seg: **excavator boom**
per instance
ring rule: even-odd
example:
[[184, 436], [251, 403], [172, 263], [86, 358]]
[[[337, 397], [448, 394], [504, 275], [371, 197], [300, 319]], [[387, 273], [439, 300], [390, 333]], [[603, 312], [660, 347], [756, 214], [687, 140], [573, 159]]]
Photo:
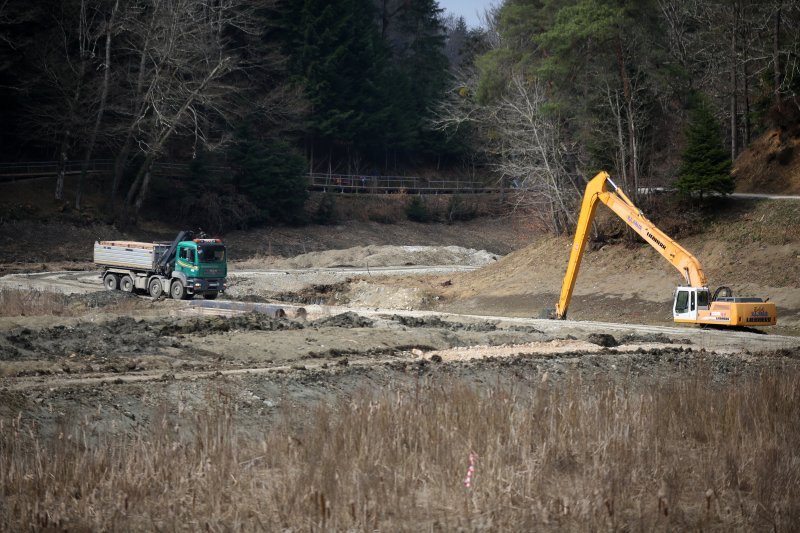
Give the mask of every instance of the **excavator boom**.
[[673, 319], [676, 323], [698, 324], [706, 326], [745, 327], [776, 325], [777, 313], [775, 304], [760, 298], [724, 296], [717, 297], [722, 287], [712, 297], [708, 288], [705, 275], [698, 260], [690, 253], [654, 225], [611, 180], [607, 173], [600, 172], [587, 184], [571, 253], [555, 314], [556, 318], [565, 319], [588, 238], [588, 234], [598, 202], [605, 204], [682, 274], [686, 285], [676, 287], [672, 309]]
[[587, 185], [583, 200], [566, 274], [563, 281], [560, 297], [556, 310], [556, 318], [565, 319], [588, 238], [598, 201], [605, 204], [680, 272], [689, 287], [706, 287], [707, 280], [699, 262], [694, 256], [654, 225], [631, 201], [624, 192], [615, 185], [606, 172], [599, 172]]

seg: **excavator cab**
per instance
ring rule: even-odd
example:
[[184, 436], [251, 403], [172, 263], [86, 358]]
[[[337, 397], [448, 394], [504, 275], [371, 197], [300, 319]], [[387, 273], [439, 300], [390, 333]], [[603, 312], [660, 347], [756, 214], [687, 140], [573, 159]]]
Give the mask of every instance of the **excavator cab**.
[[696, 321], [698, 317], [698, 311], [705, 311], [709, 310], [711, 297], [709, 289], [705, 287], [693, 287], [679, 286], [675, 291], [673, 307], [673, 316], [674, 320]]

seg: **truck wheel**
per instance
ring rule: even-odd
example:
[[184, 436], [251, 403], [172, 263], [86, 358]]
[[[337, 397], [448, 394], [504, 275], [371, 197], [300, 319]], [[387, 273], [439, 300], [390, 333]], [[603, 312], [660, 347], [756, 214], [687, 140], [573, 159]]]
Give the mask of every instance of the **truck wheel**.
[[186, 291], [183, 285], [180, 280], [174, 280], [171, 285], [170, 295], [173, 299], [178, 300], [184, 299], [186, 295]]
[[149, 281], [148, 287], [148, 294], [155, 299], [159, 298], [163, 292], [163, 287], [160, 278], [154, 278]]
[[132, 293], [134, 289], [134, 283], [132, 279], [129, 275], [125, 275], [127, 276], [122, 277], [120, 281], [120, 290], [125, 292]]
[[108, 290], [117, 290], [119, 281], [116, 275], [112, 273], [109, 273], [104, 276], [103, 281], [104, 286]]
[[208, 292], [204, 294], [204, 299], [209, 300], [215, 300], [217, 297], [219, 293], [217, 292]]

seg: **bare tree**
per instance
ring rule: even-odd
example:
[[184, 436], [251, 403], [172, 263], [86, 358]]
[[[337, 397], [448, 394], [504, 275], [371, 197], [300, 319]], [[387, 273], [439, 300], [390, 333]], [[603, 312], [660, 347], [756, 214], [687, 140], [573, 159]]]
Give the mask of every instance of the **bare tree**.
[[[43, 69], [52, 83], [65, 98], [62, 106], [44, 109], [45, 121], [61, 122], [62, 131], [58, 159], [59, 163], [55, 191], [55, 200], [62, 200], [66, 166], [76, 130], [84, 124], [84, 117], [80, 111], [82, 107], [81, 103], [86, 91], [87, 75], [91, 62], [95, 56], [98, 37], [94, 27], [95, 23], [94, 16], [96, 12], [87, 5], [87, 0], [80, 0], [77, 21], [65, 16], [58, 20], [63, 54], [61, 59], [67, 67], [66, 71], [55, 68], [54, 61], [60, 61], [45, 55]], [[71, 49], [77, 41], [77, 54], [72, 54]], [[62, 107], [59, 113], [58, 107]]]
[[117, 159], [114, 186], [118, 185], [120, 172], [129, 159], [129, 151], [134, 144], [142, 156], [135, 178], [126, 195], [125, 207], [138, 214], [146, 197], [152, 177], [152, 164], [163, 153], [175, 133], [190, 135], [194, 152], [198, 144], [209, 143], [207, 125], [229, 118], [231, 99], [237, 92], [235, 87], [225, 83], [225, 76], [242, 66], [225, 33], [233, 28], [248, 30], [250, 5], [242, 0], [148, 0], [142, 2], [139, 15], [131, 23], [130, 48], [139, 58], [139, 69], [132, 93], [132, 99], [123, 147]]
[[481, 140], [480, 147], [501, 182], [511, 181], [513, 202], [516, 208], [526, 208], [538, 216], [555, 233], [567, 232], [576, 222], [574, 203], [581, 193], [577, 186], [576, 176], [568, 169], [574, 164], [576, 147], [562, 131], [559, 119], [545, 111], [547, 100], [545, 87], [537, 80], [527, 84], [523, 76], [515, 73], [511, 75], [506, 93], [494, 103], [480, 105], [471, 98], [475, 87], [462, 82], [451, 98], [440, 107], [433, 125], [444, 130], [455, 129], [469, 125], [477, 130]]
[[111, 55], [111, 40], [115, 25], [115, 19], [119, 6], [119, 0], [115, 0], [113, 7], [105, 23], [105, 45], [104, 60], [101, 66], [103, 73], [99, 103], [94, 126], [92, 130], [87, 144], [80, 176], [77, 185], [75, 201], [75, 208], [80, 210], [82, 189], [95, 146], [105, 110], [109, 90], [109, 86]]

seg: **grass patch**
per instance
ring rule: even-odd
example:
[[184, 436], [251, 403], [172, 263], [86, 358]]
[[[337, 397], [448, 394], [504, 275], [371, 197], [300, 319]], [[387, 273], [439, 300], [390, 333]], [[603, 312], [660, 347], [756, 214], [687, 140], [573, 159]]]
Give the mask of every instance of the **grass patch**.
[[72, 316], [76, 313], [76, 309], [70, 305], [70, 299], [66, 294], [48, 291], [6, 288], [0, 288], [0, 316]]
[[[522, 392], [508, 385], [477, 389], [458, 380], [434, 380], [321, 404], [309, 413], [286, 407], [285, 418], [257, 435], [237, 431], [235, 408], [237, 391], [219, 386], [208, 397], [206, 410], [192, 415], [163, 409], [153, 427], [125, 440], [92, 435], [89, 420], [65, 422], [53, 438], [44, 438], [35, 423], [6, 419], [0, 428], [0, 525], [9, 530], [59, 528], [75, 529], [244, 530], [530, 530], [554, 529], [577, 530], [788, 530], [800, 521], [800, 431], [796, 415], [800, 386], [795, 372], [772, 371], [715, 385], [710, 369], [664, 384], [583, 382], [578, 376], [552, 387], [546, 382]], [[478, 454], [471, 490], [463, 485], [469, 454]]]

